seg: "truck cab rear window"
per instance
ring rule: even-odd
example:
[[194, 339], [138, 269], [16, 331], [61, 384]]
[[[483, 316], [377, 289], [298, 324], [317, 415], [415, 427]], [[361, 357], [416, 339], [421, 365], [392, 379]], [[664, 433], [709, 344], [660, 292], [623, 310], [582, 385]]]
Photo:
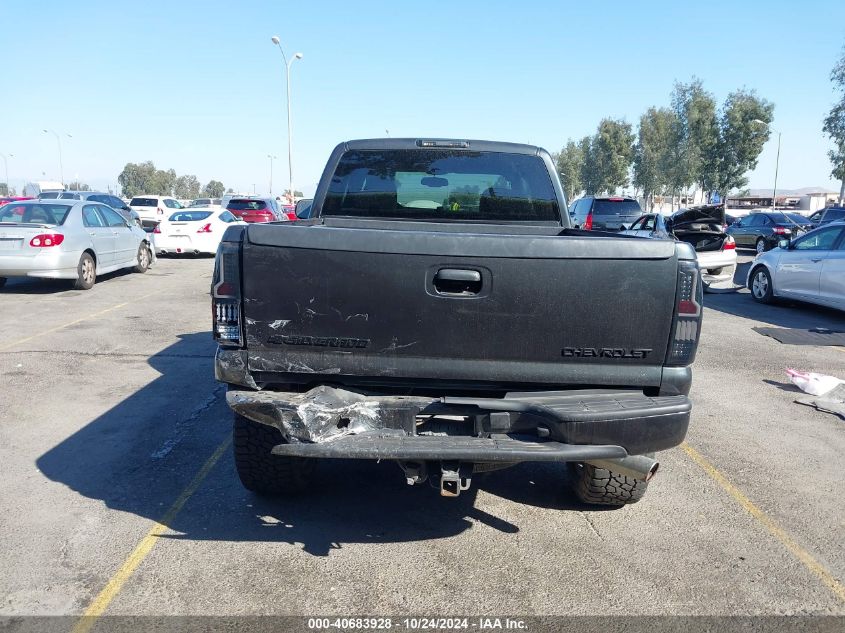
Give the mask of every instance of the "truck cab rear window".
[[349, 216], [416, 220], [500, 222], [560, 222], [557, 200], [547, 169], [540, 157], [521, 154], [459, 150], [422, 149], [348, 151], [343, 155], [334, 173], [322, 210], [323, 216]]

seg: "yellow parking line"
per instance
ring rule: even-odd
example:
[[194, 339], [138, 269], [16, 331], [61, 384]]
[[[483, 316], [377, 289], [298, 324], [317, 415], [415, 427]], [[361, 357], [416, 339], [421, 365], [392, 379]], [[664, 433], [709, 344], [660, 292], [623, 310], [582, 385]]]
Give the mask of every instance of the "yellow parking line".
[[820, 579], [841, 602], [845, 603], [845, 586], [835, 578], [831, 572], [814, 558], [810, 553], [799, 545], [794, 539], [769, 516], [759, 508], [723, 475], [716, 467], [711, 464], [696, 450], [685, 442], [681, 444], [682, 450], [695, 462], [757, 521], [764, 527], [793, 555], [812, 573]]
[[168, 528], [188, 500], [196, 491], [230, 445], [231, 441], [230, 437], [221, 443], [165, 514], [147, 533], [120, 567], [109, 580], [106, 585], [91, 603], [77, 622], [72, 633], [88, 633], [95, 623], [121, 591], [126, 582], [151, 551], [157, 540]]
[[5, 344], [0, 344], [0, 351], [4, 351], [13, 347], [51, 333], [74, 325], [103, 315], [107, 313], [137, 302], [159, 293], [163, 290], [158, 290], [135, 299], [111, 307], [85, 317], [48, 329], [36, 334]]

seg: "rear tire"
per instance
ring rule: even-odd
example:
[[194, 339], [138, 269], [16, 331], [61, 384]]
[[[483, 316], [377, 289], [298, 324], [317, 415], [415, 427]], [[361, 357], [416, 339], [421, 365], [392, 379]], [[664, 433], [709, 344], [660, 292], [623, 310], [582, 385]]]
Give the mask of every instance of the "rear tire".
[[766, 252], [769, 249], [766, 242], [763, 237], [757, 239], [755, 246], [755, 249], [758, 254]]
[[74, 283], [73, 288], [80, 290], [88, 290], [92, 288], [96, 281], [96, 265], [93, 257], [88, 252], [84, 252], [81, 257], [77, 269], [77, 278]]
[[242, 485], [247, 489], [260, 494], [273, 495], [301, 492], [308, 486], [316, 465], [316, 460], [303, 458], [279, 456], [271, 453], [273, 447], [286, 441], [278, 429], [256, 422], [234, 413], [233, 428], [233, 442], [235, 466]]
[[148, 270], [151, 260], [151, 256], [149, 247], [146, 243], [142, 243], [139, 247], [137, 258], [138, 263], [134, 266], [133, 270], [134, 272], [143, 274]]
[[589, 464], [578, 463], [574, 465], [576, 480], [574, 489], [577, 497], [586, 504], [618, 507], [639, 502], [647, 490], [648, 482], [621, 475], [612, 471], [595, 467]]
[[764, 304], [768, 304], [772, 303], [774, 298], [773, 291], [773, 287], [771, 277], [767, 269], [763, 266], [759, 266], [752, 271], [749, 286], [753, 300]]

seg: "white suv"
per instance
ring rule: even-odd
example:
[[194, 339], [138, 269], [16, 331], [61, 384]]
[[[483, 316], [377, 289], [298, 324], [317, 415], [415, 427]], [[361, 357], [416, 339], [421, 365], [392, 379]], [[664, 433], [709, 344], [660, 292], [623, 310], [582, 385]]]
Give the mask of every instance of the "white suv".
[[160, 222], [170, 216], [173, 211], [184, 208], [182, 204], [174, 198], [169, 196], [147, 195], [133, 197], [129, 205], [131, 209], [137, 212], [145, 228], [155, 226]]

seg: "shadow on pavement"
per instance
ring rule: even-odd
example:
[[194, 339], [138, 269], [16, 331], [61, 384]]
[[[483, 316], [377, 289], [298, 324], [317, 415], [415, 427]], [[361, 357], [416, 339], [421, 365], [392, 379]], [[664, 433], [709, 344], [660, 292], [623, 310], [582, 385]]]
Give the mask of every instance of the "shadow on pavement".
[[[747, 291], [724, 294], [706, 294], [704, 300], [705, 308], [756, 321], [755, 325], [769, 324], [777, 327], [810, 329], [815, 327], [842, 328], [845, 324], [845, 312], [792, 300], [779, 301], [768, 305], [756, 302]], [[707, 323], [705, 315], [705, 327], [711, 327]]]
[[[14, 277], [8, 279], [7, 283], [0, 289], [0, 294], [27, 295], [52, 294], [62, 292], [84, 293], [89, 291], [73, 289], [73, 280], [59, 279], [42, 279], [31, 277]], [[135, 274], [130, 267], [98, 276], [94, 288], [99, 284], [105, 284], [112, 280]]]
[[[262, 498], [243, 489], [235, 472], [230, 448], [169, 527], [180, 534], [168, 538], [196, 540], [297, 542], [308, 552], [321, 557], [349, 542], [400, 542], [446, 538], [463, 532], [478, 523], [506, 533], [518, 533], [520, 526], [474, 506], [479, 489], [517, 503], [564, 510], [585, 510], [566, 487], [567, 470], [564, 465], [525, 464], [506, 470], [475, 475], [472, 488], [455, 499], [446, 499], [428, 485], [408, 487], [398, 466], [389, 462], [327, 460], [322, 463], [312, 489], [307, 495], [285, 498]], [[158, 522], [217, 447], [229, 437], [231, 417], [224, 398], [224, 388], [211, 382], [214, 347], [209, 333], [181, 335], [179, 342], [150, 357], [147, 362], [162, 375], [39, 457], [36, 465], [44, 476], [88, 498], [100, 500], [108, 507]], [[172, 414], [180, 402], [185, 406], [193, 411], [180, 419]]]

